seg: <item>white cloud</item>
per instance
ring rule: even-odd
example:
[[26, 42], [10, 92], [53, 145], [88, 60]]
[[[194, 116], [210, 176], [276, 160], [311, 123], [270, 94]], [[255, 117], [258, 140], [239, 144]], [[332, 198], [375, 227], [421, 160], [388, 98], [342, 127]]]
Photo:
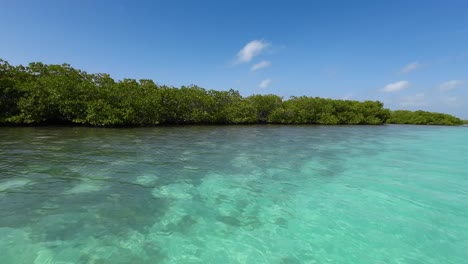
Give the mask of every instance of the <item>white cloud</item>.
[[260, 69], [265, 68], [271, 65], [271, 62], [269, 61], [262, 61], [258, 63], [253, 65], [251, 68], [251, 71], [255, 71]]
[[403, 106], [425, 106], [429, 104], [426, 101], [425, 94], [423, 93], [418, 93], [417, 95], [411, 96], [402, 97], [401, 100], [400, 105]]
[[401, 69], [400, 72], [406, 74], [418, 69], [423, 65], [421, 64], [420, 63], [416, 61], [417, 62], [413, 62], [408, 64]]
[[266, 79], [264, 80], [259, 84], [259, 88], [264, 89], [268, 87], [271, 82], [271, 79]]
[[452, 80], [445, 82], [440, 85], [439, 88], [442, 91], [448, 91], [458, 87], [464, 84], [464, 81], [460, 80]]
[[395, 92], [408, 88], [410, 85], [411, 84], [407, 81], [398, 81], [398, 82], [387, 84], [383, 89], [382, 87], [381, 91], [386, 92]]
[[447, 97], [441, 97], [440, 100], [445, 106], [450, 107], [458, 107], [464, 105], [463, 103], [464, 101], [463, 99], [455, 96], [449, 96]]
[[451, 96], [453, 97], [448, 97], [447, 96], [446, 101], [451, 103], [453, 102], [456, 102], [458, 100], [457, 97]]
[[260, 54], [269, 44], [261, 40], [253, 40], [245, 45], [238, 53], [237, 56], [237, 62], [240, 63], [251, 62], [252, 58]]

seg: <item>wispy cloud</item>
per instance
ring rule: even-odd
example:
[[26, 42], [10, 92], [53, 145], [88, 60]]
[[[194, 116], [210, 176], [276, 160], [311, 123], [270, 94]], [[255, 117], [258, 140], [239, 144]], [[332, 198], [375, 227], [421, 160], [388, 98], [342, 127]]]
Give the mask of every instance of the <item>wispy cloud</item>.
[[401, 106], [425, 106], [429, 104], [426, 102], [426, 98], [424, 93], [418, 93], [417, 95], [411, 96], [402, 97], [400, 103]]
[[236, 61], [238, 62], [236, 63], [244, 63], [249, 62], [253, 59], [252, 58], [258, 55], [269, 46], [269, 44], [262, 40], [253, 40], [245, 45], [242, 49], [238, 52]]
[[403, 67], [400, 71], [401, 73], [406, 74], [416, 70], [420, 68], [421, 68], [422, 64], [416, 61], [411, 63], [410, 63]]
[[271, 79], [266, 79], [260, 82], [262, 83], [259, 84], [259, 88], [263, 89], [267, 88], [270, 84], [271, 83]]
[[464, 84], [464, 81], [460, 80], [451, 80], [446, 82], [445, 82], [440, 85], [439, 88], [440, 90], [445, 92], [446, 91], [452, 90]]
[[464, 99], [456, 96], [448, 96], [446, 97], [441, 97], [440, 100], [444, 105], [451, 108], [456, 107], [463, 106], [465, 101], [466, 100], [462, 100]]
[[271, 64], [271, 62], [269, 61], [262, 61], [258, 63], [253, 65], [251, 68], [251, 71], [255, 71], [263, 68], [269, 67]]
[[459, 99], [457, 97], [453, 96], [452, 97], [448, 97], [447, 96], [446, 101], [452, 103], [457, 101]]
[[386, 92], [395, 92], [408, 88], [410, 85], [411, 84], [407, 81], [400, 81], [392, 83], [386, 85], [385, 87], [381, 89], [381, 91]]

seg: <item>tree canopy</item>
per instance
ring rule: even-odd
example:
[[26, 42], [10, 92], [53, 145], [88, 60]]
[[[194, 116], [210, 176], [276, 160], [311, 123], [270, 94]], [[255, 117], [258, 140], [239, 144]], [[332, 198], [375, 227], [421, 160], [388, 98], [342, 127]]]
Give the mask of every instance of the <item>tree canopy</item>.
[[427, 125], [459, 125], [464, 124], [462, 120], [449, 114], [439, 113], [430, 112], [418, 110], [419, 111], [395, 110], [397, 111], [392, 111], [390, 117], [387, 121], [387, 123], [394, 124], [404, 124]]
[[73, 68], [68, 64], [56, 65], [48, 65], [41, 63], [31, 63], [27, 66], [14, 66], [0, 59], [0, 124], [78, 124], [96, 126], [148, 126], [164, 124], [254, 124], [259, 123], [282, 124], [370, 124], [375, 125], [387, 123], [412, 124], [439, 124], [448, 125], [461, 124], [461, 120], [450, 115], [417, 111], [389, 111], [380, 101], [367, 101], [339, 100], [301, 96], [287, 99], [271, 94], [264, 95], [258, 94], [244, 97], [234, 90], [225, 91], [207, 90], [195, 85], [177, 88], [158, 84], [151, 80], [145, 79], [140, 80], [126, 79], [116, 81], [107, 74], [92, 74]]

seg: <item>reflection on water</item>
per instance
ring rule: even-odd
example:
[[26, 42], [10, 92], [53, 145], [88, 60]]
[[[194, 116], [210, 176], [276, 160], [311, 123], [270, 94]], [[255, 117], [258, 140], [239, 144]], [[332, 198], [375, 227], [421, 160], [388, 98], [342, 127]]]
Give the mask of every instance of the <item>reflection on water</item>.
[[210, 126], [122, 129], [68, 128], [0, 128], [0, 263], [463, 263], [468, 257], [468, 180], [465, 167], [468, 162], [468, 130], [463, 127], [367, 126]]

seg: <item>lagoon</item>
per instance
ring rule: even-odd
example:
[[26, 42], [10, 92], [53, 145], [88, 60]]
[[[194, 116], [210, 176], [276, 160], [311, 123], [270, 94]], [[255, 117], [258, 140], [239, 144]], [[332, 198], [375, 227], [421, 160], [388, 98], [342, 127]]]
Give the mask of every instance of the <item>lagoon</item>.
[[0, 128], [0, 263], [295, 263], [464, 263], [468, 256], [468, 127], [414, 126], [393, 125], [375, 126], [264, 126], [200, 126], [117, 129], [77, 127], [46, 127]]

